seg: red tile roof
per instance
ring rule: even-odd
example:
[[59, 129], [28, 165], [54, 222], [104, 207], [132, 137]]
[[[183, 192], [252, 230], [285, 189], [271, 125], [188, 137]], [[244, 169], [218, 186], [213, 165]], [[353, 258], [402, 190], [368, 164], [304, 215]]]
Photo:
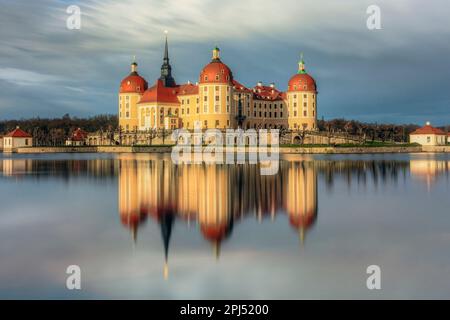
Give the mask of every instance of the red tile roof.
[[22, 130], [18, 127], [17, 128], [5, 135], [5, 137], [25, 138], [32, 138], [32, 136], [26, 132]]
[[252, 91], [252, 90], [246, 87], [239, 82], [235, 80], [232, 81], [234, 87], [236, 91], [248, 93], [251, 93]]
[[179, 102], [176, 94], [179, 87], [165, 87], [162, 81], [158, 79], [155, 85], [145, 91], [139, 103], [139, 104], [148, 103], [160, 102], [165, 103], [171, 103], [178, 104]]
[[425, 126], [418, 129], [411, 133], [411, 135], [423, 135], [427, 134], [442, 135], [446, 135], [446, 133], [440, 129], [432, 127], [432, 126], [427, 124]]
[[72, 133], [71, 140], [74, 141], [85, 141], [87, 137], [87, 132], [79, 128], [78, 128]]
[[283, 93], [274, 87], [261, 85], [258, 85], [253, 88], [254, 95], [254, 99], [263, 100], [282, 100], [283, 98]]
[[186, 83], [188, 84], [183, 84], [178, 87], [177, 90], [177, 94], [180, 95], [195, 95], [199, 93], [199, 90], [198, 85], [190, 84], [192, 83]]

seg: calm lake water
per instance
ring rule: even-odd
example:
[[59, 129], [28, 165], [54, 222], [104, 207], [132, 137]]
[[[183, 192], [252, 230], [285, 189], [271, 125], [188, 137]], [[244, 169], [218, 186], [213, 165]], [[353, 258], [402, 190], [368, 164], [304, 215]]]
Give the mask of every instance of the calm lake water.
[[[378, 298], [450, 298], [450, 156], [445, 154], [298, 156], [284, 157], [277, 176], [261, 176], [257, 165], [173, 165], [169, 156], [138, 154], [92, 154], [2, 155], [0, 162], [0, 298], [59, 298], [68, 299], [91, 298], [223, 299]], [[66, 290], [66, 267], [80, 265], [82, 290]], [[368, 290], [366, 267], [377, 264], [381, 269], [381, 290]]]

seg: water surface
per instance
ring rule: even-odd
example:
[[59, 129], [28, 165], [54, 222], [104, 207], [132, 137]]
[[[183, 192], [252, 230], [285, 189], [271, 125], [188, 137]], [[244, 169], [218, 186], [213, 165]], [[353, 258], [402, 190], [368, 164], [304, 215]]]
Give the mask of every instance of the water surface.
[[[169, 156], [140, 154], [80, 154], [18, 155], [0, 155], [0, 298], [91, 298], [220, 299], [381, 298], [450, 298], [450, 186], [449, 181], [450, 157], [445, 154], [413, 154], [285, 156], [276, 176], [261, 176], [257, 165], [173, 165]], [[82, 291], [66, 290], [66, 267], [75, 264], [82, 269]], [[368, 290], [366, 268], [374, 264], [380, 266], [382, 273], [381, 290]]]

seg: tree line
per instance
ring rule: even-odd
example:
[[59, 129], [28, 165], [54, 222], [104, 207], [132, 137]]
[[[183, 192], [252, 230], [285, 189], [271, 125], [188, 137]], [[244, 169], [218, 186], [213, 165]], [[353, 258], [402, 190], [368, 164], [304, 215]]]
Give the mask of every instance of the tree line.
[[[409, 134], [421, 127], [415, 124], [392, 124], [372, 123], [368, 123], [352, 120], [341, 119], [323, 120], [324, 119], [318, 121], [318, 126], [319, 130], [333, 134], [341, 134], [351, 136], [359, 137], [364, 141], [400, 142], [409, 142]], [[450, 126], [438, 127], [446, 132], [450, 132]]]
[[[35, 118], [15, 120], [4, 120], [0, 121], [0, 134], [5, 134], [18, 126], [25, 131], [33, 135], [36, 145], [60, 145], [64, 144], [66, 139], [71, 136], [72, 132], [78, 128], [88, 132], [112, 133], [118, 130], [118, 119], [116, 115], [104, 114], [86, 118], [72, 117], [68, 114], [58, 118]], [[410, 133], [420, 127], [415, 124], [391, 124], [367, 123], [354, 120], [339, 119], [326, 120], [322, 119], [317, 121], [319, 130], [331, 134], [335, 134], [359, 137], [363, 141], [404, 142], [408, 141]], [[450, 126], [439, 127], [446, 132], [450, 132]]]
[[4, 120], [0, 121], [0, 134], [3, 135], [13, 130], [18, 126], [23, 130], [29, 133], [33, 136], [35, 145], [42, 146], [52, 146], [63, 145], [72, 132], [78, 128], [80, 128], [88, 132], [92, 132], [103, 131], [108, 132], [117, 130], [118, 124], [118, 120], [116, 115], [104, 114], [86, 118], [72, 117], [68, 114], [66, 114], [59, 118], [35, 118], [15, 120]]

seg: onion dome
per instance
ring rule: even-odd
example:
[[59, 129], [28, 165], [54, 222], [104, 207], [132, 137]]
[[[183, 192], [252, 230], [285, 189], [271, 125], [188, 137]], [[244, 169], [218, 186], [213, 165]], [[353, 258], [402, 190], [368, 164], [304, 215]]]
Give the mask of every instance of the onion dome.
[[232, 84], [233, 80], [233, 76], [231, 71], [229, 67], [220, 60], [220, 49], [216, 47], [213, 50], [212, 61], [202, 69], [199, 80], [200, 84], [212, 83], [223, 84]]
[[143, 93], [148, 88], [148, 84], [146, 80], [138, 74], [137, 69], [137, 64], [134, 60], [131, 66], [131, 73], [125, 78], [121, 81], [120, 89], [119, 92], [122, 93]]
[[288, 83], [288, 92], [312, 92], [317, 93], [317, 88], [315, 80], [306, 72], [305, 68], [305, 64], [303, 60], [303, 55], [300, 61], [299, 66], [298, 73], [291, 78]]

